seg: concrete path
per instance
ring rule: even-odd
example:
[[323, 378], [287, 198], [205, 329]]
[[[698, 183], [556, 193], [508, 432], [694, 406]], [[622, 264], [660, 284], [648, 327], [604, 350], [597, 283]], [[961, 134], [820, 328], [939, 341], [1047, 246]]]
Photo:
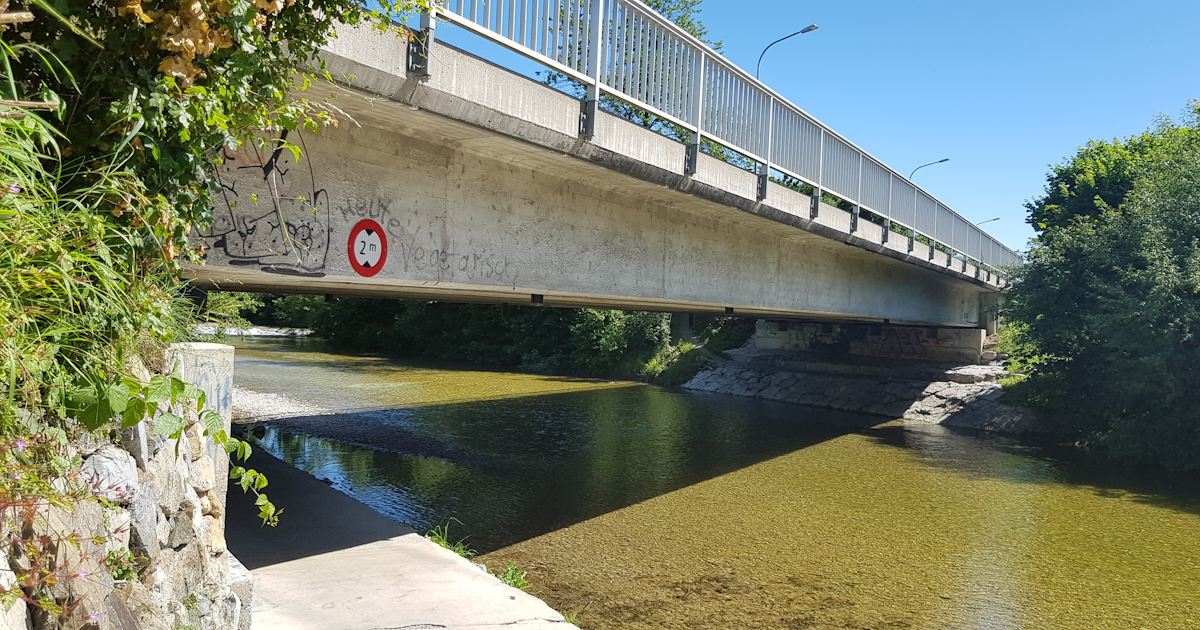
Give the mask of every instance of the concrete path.
[[272, 501], [284, 510], [278, 528], [259, 527], [251, 500], [238, 487], [230, 485], [226, 535], [230, 549], [254, 575], [253, 630], [411, 630], [441, 628], [469, 628], [473, 630], [528, 629], [570, 630], [575, 628], [539, 599], [508, 586], [470, 562], [442, 548], [322, 482], [258, 450], [247, 465], [267, 475], [271, 485], [266, 489]]

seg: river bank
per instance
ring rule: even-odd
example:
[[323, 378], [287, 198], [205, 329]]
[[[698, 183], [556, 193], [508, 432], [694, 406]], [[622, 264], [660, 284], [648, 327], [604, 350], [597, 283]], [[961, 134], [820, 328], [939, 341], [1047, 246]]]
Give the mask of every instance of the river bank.
[[945, 367], [842, 357], [836, 362], [809, 353], [765, 351], [749, 346], [725, 353], [712, 368], [702, 371], [683, 385], [685, 389], [740, 396], [870, 414], [880, 417], [1014, 435], [1043, 434], [1044, 429], [1032, 409], [1003, 403], [1004, 391], [1000, 381], [1012, 375], [1000, 364]]
[[517, 628], [536, 630], [575, 628], [540, 599], [506, 585], [465, 559], [437, 545], [415, 531], [384, 516], [326, 484], [259, 450], [246, 465], [266, 474], [271, 481], [271, 497], [287, 511], [276, 528], [267, 528], [255, 519], [254, 497], [231, 485], [228, 525], [229, 547], [254, 575], [253, 626], [255, 630], [371, 630], [379, 628], [430, 628], [469, 627], [481, 630]]

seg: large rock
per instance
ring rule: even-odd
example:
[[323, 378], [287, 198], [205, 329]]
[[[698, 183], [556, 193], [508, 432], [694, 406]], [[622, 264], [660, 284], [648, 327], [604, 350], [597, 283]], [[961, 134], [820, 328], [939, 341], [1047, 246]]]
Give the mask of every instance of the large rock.
[[200, 555], [200, 545], [189, 544], [176, 549], [167, 548], [162, 550], [153, 574], [153, 583], [150, 589], [152, 598], [160, 610], [170, 610], [171, 605], [186, 599], [198, 590], [203, 581], [203, 567]]
[[194, 460], [191, 465], [190, 482], [193, 489], [197, 492], [210, 492], [215, 486], [216, 478], [214, 461], [210, 456], [206, 454]]
[[131, 526], [132, 515], [131, 510], [105, 508], [103, 512], [103, 519], [107, 529], [106, 537], [105, 552], [116, 551], [129, 548], [130, 544]]
[[198, 422], [188, 426], [185, 432], [193, 461], [203, 455], [206, 450], [205, 446], [208, 438], [203, 435], [204, 429], [204, 425]]
[[79, 535], [78, 545], [61, 544], [57, 546], [54, 562], [58, 573], [79, 577], [56, 582], [50, 589], [51, 596], [61, 602], [74, 602], [77, 609], [87, 615], [92, 611], [103, 612], [104, 600], [112, 589], [113, 581], [106, 567], [104, 546], [90, 536], [103, 534], [106, 530], [101, 504], [94, 501], [84, 501], [71, 506], [71, 510], [64, 510], [52, 505], [45, 513], [45, 519], [35, 526], [39, 532], [52, 536]]
[[94, 494], [114, 503], [128, 504], [136, 492], [139, 481], [137, 465], [134, 457], [124, 450], [112, 444], [106, 444], [84, 460], [80, 472], [81, 478], [92, 487]]
[[210, 516], [205, 517], [207, 534], [205, 542], [209, 552], [212, 556], [217, 556], [227, 551], [227, 546], [225, 536], [220, 521]]
[[126, 599], [126, 606], [136, 620], [139, 630], [174, 630], [175, 626], [173, 617], [159, 608], [150, 589], [135, 580], [128, 584], [129, 592]]
[[168, 516], [174, 516], [179, 510], [180, 504], [185, 500], [187, 487], [184, 475], [181, 471], [187, 471], [189, 460], [182, 447], [176, 457], [175, 440], [169, 440], [167, 444], [154, 455], [148, 463], [147, 472], [153, 476], [153, 480], [157, 483], [157, 493], [161, 510]]
[[165, 547], [176, 549], [196, 542], [196, 531], [190, 511], [186, 513], [182, 511], [171, 518], [171, 528], [167, 538]]
[[224, 514], [224, 507], [219, 498], [214, 494], [209, 494], [204, 497], [208, 503], [208, 508], [203, 513], [214, 517], [223, 521], [222, 517]]
[[251, 630], [251, 609], [253, 601], [253, 574], [235, 557], [231, 553], [227, 553], [229, 568], [229, 587], [239, 600], [240, 612], [234, 625], [237, 630]]
[[121, 431], [122, 446], [134, 459], [139, 469], [146, 470], [148, 462], [151, 456], [151, 442], [147, 435], [147, 422], [140, 422], [134, 426]]
[[157, 492], [157, 482], [151, 481], [141, 484], [130, 506], [130, 542], [129, 549], [137, 556], [145, 557], [153, 563], [157, 558], [160, 546], [157, 531], [160, 514], [159, 500]]
[[[27, 630], [28, 614], [26, 603], [18, 598], [10, 607], [0, 603], [0, 630]], [[7, 563], [0, 563], [0, 592], [10, 591], [16, 587], [17, 583], [16, 574], [8, 568]]]

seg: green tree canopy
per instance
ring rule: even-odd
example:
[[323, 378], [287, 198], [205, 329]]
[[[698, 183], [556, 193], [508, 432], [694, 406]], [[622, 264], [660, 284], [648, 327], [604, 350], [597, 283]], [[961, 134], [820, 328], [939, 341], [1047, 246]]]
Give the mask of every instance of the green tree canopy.
[[[1068, 172], [1092, 183], [1070, 188], [1060, 198], [1064, 204], [1045, 204], [1051, 219], [1027, 256], [1027, 261], [1008, 297], [1007, 310], [1019, 343], [1013, 345], [1017, 360], [1024, 363], [1030, 376], [1017, 390], [1045, 411], [1062, 437], [1091, 441], [1134, 460], [1158, 462], [1174, 468], [1200, 468], [1200, 409], [1193, 397], [1200, 388], [1200, 195], [1200, 124], [1194, 111], [1180, 125], [1161, 120], [1156, 129], [1125, 143], [1092, 143], [1064, 168], [1051, 174], [1051, 183], [1064, 181]], [[1088, 204], [1081, 195], [1100, 190], [1120, 197], [1116, 203]]]
[[1052, 167], [1047, 177], [1047, 184], [1043, 195], [1026, 203], [1029, 223], [1040, 232], [1053, 227], [1066, 227], [1077, 216], [1094, 217], [1110, 209], [1120, 208], [1133, 188], [1137, 179], [1155, 166], [1153, 160], [1164, 147], [1181, 140], [1178, 136], [1186, 136], [1200, 133], [1196, 127], [1177, 124], [1165, 117], [1161, 117], [1153, 128], [1143, 133], [1126, 139], [1094, 140], [1079, 149], [1075, 155]]

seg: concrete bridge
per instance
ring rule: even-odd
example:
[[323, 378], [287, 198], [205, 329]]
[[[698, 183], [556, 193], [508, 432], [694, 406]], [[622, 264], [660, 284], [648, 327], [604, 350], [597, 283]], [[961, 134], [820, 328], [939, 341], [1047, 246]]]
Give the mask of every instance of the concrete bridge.
[[[596, 80], [583, 101], [432, 39], [432, 28], [411, 43], [392, 35], [346, 28], [322, 55], [337, 84], [313, 87], [306, 98], [335, 97], [341, 125], [318, 133], [289, 134], [284, 139], [304, 151], [298, 160], [290, 151], [228, 153], [218, 168], [224, 190], [214, 226], [199, 236], [207, 250], [207, 264], [188, 270], [196, 285], [218, 289], [732, 314], [774, 319], [980, 328], [1002, 282], [996, 269], [1017, 256], [829, 129], [820, 126], [816, 178], [808, 176], [803, 161], [777, 162], [749, 150], [742, 153], [759, 162], [757, 175], [594, 107], [604, 82]], [[517, 48], [497, 18], [486, 29], [462, 7], [444, 16]], [[776, 171], [816, 185], [813, 197], [766, 179]], [[857, 216], [859, 207], [909, 228], [908, 237]], [[823, 189], [856, 204], [850, 213], [819, 201]], [[855, 195], [834, 180], [851, 166], [859, 172]], [[734, 148], [744, 146], [695, 124], [694, 140], [715, 138]], [[912, 237], [918, 233], [943, 244], [950, 254]], [[513, 37], [538, 17], [507, 25]], [[587, 79], [571, 65], [548, 65]], [[595, 11], [599, 0], [579, 3], [580, 10]], [[619, 0], [616, 9], [643, 6]], [[670, 23], [650, 15], [657, 29]], [[634, 100], [667, 117], [666, 110]], [[721, 111], [711, 103], [696, 111]]]

